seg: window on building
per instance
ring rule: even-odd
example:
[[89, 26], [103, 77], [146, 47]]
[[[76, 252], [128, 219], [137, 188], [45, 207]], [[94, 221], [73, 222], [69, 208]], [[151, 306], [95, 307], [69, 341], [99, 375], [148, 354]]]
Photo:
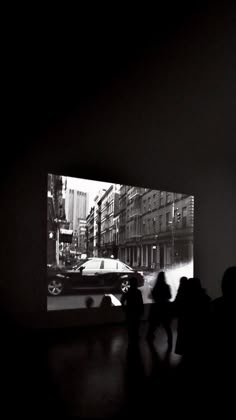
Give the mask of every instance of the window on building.
[[175, 209], [174, 212], [174, 221], [176, 224], [177, 221], [178, 209]]
[[157, 207], [157, 195], [155, 192], [153, 195], [153, 209], [156, 209]]
[[183, 227], [187, 225], [187, 207], [183, 207], [182, 210], [182, 225]]
[[147, 233], [150, 233], [150, 219], [148, 219], [147, 222]]
[[156, 215], [153, 219], [153, 225], [154, 231], [156, 234], [157, 231], [158, 219]]
[[160, 231], [162, 228], [162, 221], [163, 217], [161, 214], [159, 217], [159, 223]]
[[164, 204], [164, 193], [162, 190], [160, 193], [160, 205], [163, 206]]
[[143, 234], [147, 233], [146, 232], [146, 225], [145, 220], [143, 220], [142, 229]]
[[171, 198], [172, 194], [171, 193], [167, 193], [167, 203], [171, 203], [172, 199], [172, 196]]
[[154, 218], [150, 219], [149, 226], [149, 233], [152, 234], [154, 233], [154, 226], [153, 219]]
[[170, 212], [167, 212], [166, 215], [166, 226], [167, 228], [170, 227], [171, 218], [170, 217]]

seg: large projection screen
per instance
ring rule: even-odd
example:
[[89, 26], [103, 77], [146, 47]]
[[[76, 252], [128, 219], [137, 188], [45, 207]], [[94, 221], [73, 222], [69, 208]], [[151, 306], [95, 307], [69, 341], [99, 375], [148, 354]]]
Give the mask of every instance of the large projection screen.
[[165, 271], [167, 281], [171, 288], [172, 300], [175, 298], [181, 276], [193, 277], [194, 215], [194, 196], [186, 194], [127, 185], [96, 181], [53, 174], [48, 174], [47, 205], [47, 305], [48, 311], [97, 308], [105, 305], [120, 306], [121, 295], [128, 290], [130, 277], [137, 276], [145, 305], [152, 303], [150, 292], [160, 271]]

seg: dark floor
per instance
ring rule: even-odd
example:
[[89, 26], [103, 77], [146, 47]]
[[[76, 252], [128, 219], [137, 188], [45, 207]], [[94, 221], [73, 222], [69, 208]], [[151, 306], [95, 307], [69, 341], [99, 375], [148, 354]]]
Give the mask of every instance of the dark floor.
[[[137, 411], [144, 408], [152, 392], [153, 387], [158, 385], [155, 381], [166, 387], [167, 377], [170, 381], [167, 388], [171, 388], [171, 376], [174, 369], [178, 364], [180, 357], [173, 354], [166, 356], [167, 343], [162, 329], [157, 334], [155, 345], [158, 352], [151, 352], [145, 340], [141, 338], [139, 349], [128, 350], [126, 332], [123, 326], [108, 326], [101, 328], [92, 329], [80, 333], [80, 335], [62, 344], [57, 344], [51, 347], [49, 353], [49, 360], [51, 380], [58, 388], [58, 394], [63, 401], [67, 412], [85, 418], [110, 418], [120, 414], [129, 409]], [[140, 336], [144, 337], [146, 327], [143, 323]]]
[[[123, 325], [99, 326], [70, 331], [60, 331], [52, 333], [31, 335], [27, 332], [9, 335], [7, 342], [5, 337], [2, 356], [2, 372], [1, 379], [4, 390], [2, 394], [2, 410], [5, 405], [9, 414], [16, 410], [20, 412], [34, 416], [38, 414], [46, 416], [64, 415], [75, 416], [85, 419], [130, 418], [157, 418], [160, 413], [172, 414], [188, 412], [190, 405], [191, 409], [191, 415], [206, 406], [215, 408], [220, 402], [222, 383], [222, 377], [216, 376], [220, 382], [214, 389], [212, 375], [205, 367], [197, 363], [197, 356], [193, 363], [184, 363], [179, 356], [174, 353], [167, 354], [167, 340], [164, 332], [161, 328], [157, 333], [153, 349], [149, 347], [145, 339], [146, 323], [142, 323], [139, 349], [128, 351], [126, 331]], [[174, 343], [176, 338], [175, 325], [173, 321]], [[210, 386], [215, 393], [211, 398]]]

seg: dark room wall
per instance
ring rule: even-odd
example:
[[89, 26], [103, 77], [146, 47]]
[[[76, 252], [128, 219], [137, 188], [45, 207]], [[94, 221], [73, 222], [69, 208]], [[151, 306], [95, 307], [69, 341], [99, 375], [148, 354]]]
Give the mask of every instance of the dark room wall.
[[[175, 36], [157, 47], [153, 45], [126, 68], [124, 60], [122, 69], [106, 82], [97, 84], [87, 96], [85, 85], [82, 96], [75, 83], [68, 86], [69, 94], [64, 97], [66, 102], [73, 96], [73, 111], [65, 112], [50, 125], [38, 128], [33, 110], [23, 117], [23, 122], [19, 127], [18, 139], [20, 144], [15, 155], [11, 158], [9, 167], [4, 173], [4, 184], [2, 193], [4, 216], [2, 221], [7, 233], [3, 254], [8, 266], [3, 281], [4, 298], [9, 311], [27, 323], [50, 325], [46, 312], [46, 189], [48, 172], [187, 193], [195, 195], [195, 234], [194, 250], [195, 274], [201, 278], [204, 286], [212, 297], [220, 295], [220, 281], [225, 268], [235, 264], [236, 234], [236, 210], [234, 144], [235, 65], [232, 52], [232, 23], [228, 14], [228, 20], [220, 19], [218, 15], [194, 23], [190, 32], [188, 25]], [[45, 97], [40, 94], [41, 108], [56, 106], [56, 100], [49, 106], [47, 91]], [[90, 88], [93, 81], [93, 70], [85, 81]], [[28, 123], [32, 129], [25, 137], [24, 128]], [[57, 99], [62, 88], [59, 82], [57, 89]], [[81, 318], [77, 313], [72, 313], [73, 320]], [[41, 115], [37, 106], [34, 113]], [[8, 150], [11, 157], [11, 146]]]

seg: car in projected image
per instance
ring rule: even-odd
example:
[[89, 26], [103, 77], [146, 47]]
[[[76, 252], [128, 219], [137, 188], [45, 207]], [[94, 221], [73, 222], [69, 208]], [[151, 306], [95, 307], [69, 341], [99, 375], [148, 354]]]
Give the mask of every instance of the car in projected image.
[[48, 285], [48, 294], [51, 296], [58, 296], [66, 292], [72, 291], [78, 291], [78, 292], [90, 290], [98, 291], [102, 290], [102, 293], [108, 293], [112, 291], [119, 293], [126, 293], [130, 288], [129, 280], [134, 277], [137, 278], [138, 287], [142, 287], [144, 284], [143, 272], [135, 270], [130, 267], [126, 264], [118, 260], [111, 258], [91, 258], [72, 269], [68, 270], [64, 268], [48, 267], [47, 269]]

